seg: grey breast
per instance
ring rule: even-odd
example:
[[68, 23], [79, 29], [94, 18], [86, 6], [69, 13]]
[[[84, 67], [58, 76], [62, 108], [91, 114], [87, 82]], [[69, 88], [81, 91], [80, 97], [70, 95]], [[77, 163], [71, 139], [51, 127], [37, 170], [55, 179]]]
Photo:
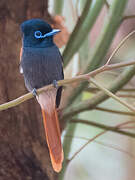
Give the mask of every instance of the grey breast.
[[60, 54], [58, 48], [55, 46], [51, 47], [45, 48], [24, 48], [21, 62], [21, 66], [22, 68], [25, 81], [25, 84], [28, 90], [32, 92], [33, 88], [39, 88], [52, 83], [54, 79], [55, 80], [58, 80], [63, 79], [62, 67], [62, 63]]

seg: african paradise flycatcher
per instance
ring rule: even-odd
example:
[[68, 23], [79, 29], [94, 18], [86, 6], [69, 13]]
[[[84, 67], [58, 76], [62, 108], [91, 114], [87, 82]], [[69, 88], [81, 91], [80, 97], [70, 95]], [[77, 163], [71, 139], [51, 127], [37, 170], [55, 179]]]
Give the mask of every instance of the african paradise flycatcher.
[[62, 58], [58, 48], [53, 41], [53, 36], [61, 31], [57, 29], [52, 29], [50, 25], [44, 21], [40, 19], [32, 19], [28, 20], [21, 24], [21, 30], [23, 35], [22, 44], [22, 48], [20, 56], [20, 72], [23, 73], [25, 84], [28, 90], [33, 92], [36, 95], [38, 103], [40, 104], [42, 111], [43, 120], [45, 131], [46, 136], [46, 140], [48, 145], [52, 165], [55, 171], [57, 172], [61, 171], [63, 159], [64, 158], [62, 145], [61, 143], [61, 139], [59, 123], [57, 112], [57, 108], [58, 108], [60, 103], [62, 90], [62, 87], [52, 89], [42, 93], [38, 95], [36, 93], [36, 89], [43, 87], [43, 86], [51, 84], [60, 80], [64, 79], [62, 63]]

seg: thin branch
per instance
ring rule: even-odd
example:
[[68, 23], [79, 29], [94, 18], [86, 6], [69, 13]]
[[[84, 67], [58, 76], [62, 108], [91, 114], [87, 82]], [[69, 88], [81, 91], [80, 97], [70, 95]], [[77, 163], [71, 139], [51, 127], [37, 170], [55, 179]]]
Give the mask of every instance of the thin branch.
[[[109, 148], [119, 151], [129, 156], [130, 156], [130, 157], [135, 159], [135, 156], [131, 153], [127, 151], [115, 146], [115, 145], [110, 144], [96, 140], [94, 140], [93, 143], [96, 143]], [[80, 136], [76, 136], [66, 135], [66, 138], [73, 138], [80, 139], [88, 141], [90, 138]]]
[[128, 92], [135, 92], [135, 88], [124, 88], [119, 91]]
[[135, 30], [131, 32], [124, 38], [122, 40], [118, 45], [114, 51], [112, 53], [107, 61], [106, 65], [108, 65], [110, 62], [112, 58], [113, 56], [114, 58], [114, 56], [118, 51], [120, 48], [125, 42], [126, 41], [130, 38], [128, 37], [131, 37], [134, 33], [135, 35]]
[[[135, 94], [130, 94], [129, 93], [130, 92], [134, 92], [135, 93], [135, 89], [134, 88], [132, 89], [124, 89], [118, 90], [120, 91], [116, 94], [118, 97], [127, 98], [135, 98]], [[91, 88], [87, 88], [86, 91], [87, 92], [94, 94], [102, 90], [99, 89], [94, 87], [95, 88], [91, 87], [93, 88], [89, 87]], [[119, 92], [128, 92], [128, 93], [123, 93], [125, 94]]]
[[114, 127], [120, 128], [121, 128], [121, 129], [125, 127], [125, 125], [134, 124], [135, 122], [134, 120], [129, 120], [131, 121], [127, 121], [119, 124]]
[[[135, 60], [127, 62], [123, 62], [110, 65], [105, 65], [87, 74], [85, 74], [78, 76], [74, 77], [74, 78], [62, 80], [58, 81], [58, 86], [64, 86], [75, 82], [88, 81], [91, 76], [94, 76], [104, 71], [107, 71], [118, 68], [128, 66], [135, 64]], [[0, 107], [0, 111], [16, 106], [32, 98], [33, 98], [33, 94], [31, 92], [29, 93], [28, 93], [14, 100], [7, 103], [1, 104]], [[53, 85], [52, 83], [51, 85], [45, 86], [44, 87], [37, 90], [38, 95], [39, 94], [44, 91], [47, 91], [55, 87]]]
[[110, 113], [118, 114], [123, 115], [131, 116], [135, 116], [135, 113], [134, 112], [130, 112], [122, 111], [114, 110], [106, 108], [98, 107], [96, 107], [92, 110], [96, 109], [94, 110], [102, 111]]
[[[88, 81], [91, 76], [94, 76], [104, 71], [107, 71], [118, 68], [128, 66], [135, 64], [135, 60], [127, 62], [123, 62], [110, 65], [105, 65], [87, 74], [85, 74], [78, 76], [74, 77], [74, 78], [62, 80], [58, 81], [58, 86], [64, 86], [75, 82]], [[31, 92], [29, 93], [28, 93], [14, 100], [7, 103], [1, 104], [0, 107], [0, 111], [16, 106], [32, 98], [33, 98], [33, 94]], [[53, 85], [52, 83], [51, 85], [45, 86], [44, 87], [37, 90], [38, 95], [39, 94], [44, 91], [47, 91], [55, 87]]]
[[[82, 145], [80, 149], [79, 147], [79, 150], [75, 152], [73, 156], [70, 158], [68, 162], [72, 162], [70, 161], [72, 160], [86, 147], [89, 143], [93, 141], [100, 136], [106, 133], [108, 130], [106, 130], [98, 134], [92, 138], [87, 141], [83, 146]], [[116, 127], [113, 127], [118, 129], [123, 127], [123, 125], [126, 125], [131, 123], [135, 123], [135, 121], [126, 121], [128, 122], [121, 123], [115, 126]], [[84, 121], [83, 119], [82, 121]]]
[[123, 21], [130, 19], [134, 19], [135, 17], [134, 13], [133, 15], [128, 15], [123, 17], [122, 20]]
[[107, 71], [122, 67], [131, 66], [129, 65], [134, 65], [135, 63], [134, 59], [133, 61], [124, 62], [112, 64], [110, 65], [105, 65], [87, 74], [93, 76], [94, 76], [98, 74], [99, 73], [104, 72], [102, 71]]
[[[132, 61], [127, 62], [123, 62], [110, 65], [105, 65], [87, 74], [80, 75], [70, 79], [67, 79], [58, 81], [58, 86], [64, 86], [75, 82], [88, 81], [91, 76], [94, 76], [104, 71], [108, 71], [114, 69], [127, 66], [133, 65], [135, 64], [135, 60]], [[9, 108], [14, 107], [32, 98], [33, 98], [33, 94], [31, 93], [32, 92], [28, 93], [18, 98], [7, 103], [5, 103], [1, 105], [0, 106], [0, 111], [5, 110]], [[50, 90], [50, 89], [54, 88], [53, 84], [46, 86], [37, 90], [38, 95], [39, 94], [44, 91]]]
[[80, 123], [88, 125], [97, 127], [101, 129], [108, 130], [106, 131], [110, 131], [120, 134], [125, 135], [129, 137], [135, 138], [135, 133], [131, 133], [131, 132], [124, 131], [120, 129], [116, 126], [115, 127], [107, 125], [106, 125], [99, 123], [91, 121], [80, 119], [73, 119], [69, 122], [74, 123]]
[[[34, 97], [32, 93], [30, 93], [32, 92], [28, 93], [18, 98], [7, 103], [5, 103], [1, 105], [0, 106], [0, 111], [5, 110], [12, 107], [16, 106]], [[82, 76], [78, 76], [74, 78], [69, 79], [61, 80], [57, 82], [58, 84], [58, 86], [62, 86], [67, 85], [71, 83], [83, 81], [85, 80], [86, 81], [88, 79], [86, 74], [86, 76], [84, 75], [80, 75]], [[49, 85], [43, 87], [39, 89], [37, 89], [37, 94], [40, 94], [41, 92], [50, 90], [54, 88], [53, 84]]]
[[91, 142], [93, 141], [100, 136], [106, 133], [106, 131], [104, 131], [100, 133], [95, 136], [87, 141], [80, 149], [79, 147], [79, 150], [75, 152], [73, 156], [68, 160], [68, 163], [72, 161], [85, 147]]
[[132, 158], [134, 158], [135, 160], [135, 155], [127, 151], [115, 146], [115, 145], [108, 144], [104, 142], [102, 142], [95, 140], [94, 142], [107, 147], [121, 152], [126, 154]]
[[118, 97], [127, 98], [135, 98], [135, 95], [129, 94], [117, 94]]
[[[86, 90], [86, 92], [87, 92], [93, 93], [98, 91], [100, 90], [96, 87], [88, 87]], [[124, 88], [119, 90], [121, 92], [134, 92], [135, 94], [135, 88]]]
[[135, 126], [125, 126], [121, 129], [135, 129]]
[[90, 82], [91, 82], [97, 87], [100, 89], [109, 96], [117, 101], [121, 104], [128, 108], [130, 110], [134, 112], [135, 112], [135, 108], [124, 101], [118, 97], [108, 90], [98, 83], [92, 78], [91, 77]]
[[[66, 122], [75, 115], [82, 112], [91, 110], [95, 108], [98, 105], [109, 98], [107, 94], [106, 94], [102, 91], [101, 91], [96, 94], [96, 95], [89, 99], [78, 103], [71, 106], [69, 106], [64, 109], [63, 110], [61, 119], [65, 121]], [[112, 93], [115, 93], [131, 80], [135, 73], [135, 66], [133, 66], [128, 68], [127, 68], [118, 76], [116, 80], [112, 82], [108, 88]]]

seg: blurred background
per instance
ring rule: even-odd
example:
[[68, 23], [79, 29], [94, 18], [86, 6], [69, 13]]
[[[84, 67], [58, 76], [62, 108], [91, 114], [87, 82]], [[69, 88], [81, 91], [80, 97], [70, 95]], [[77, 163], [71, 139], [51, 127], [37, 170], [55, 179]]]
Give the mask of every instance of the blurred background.
[[[106, 126], [113, 126], [135, 119], [134, 115], [128, 115], [128, 109], [116, 101], [111, 98], [101, 103], [96, 104], [88, 110], [70, 115], [70, 111], [84, 102], [90, 102], [100, 91], [91, 83], [86, 84], [81, 82], [72, 84], [64, 88], [60, 110], [60, 121], [62, 132], [62, 136], [65, 158], [61, 174], [55, 174], [52, 169], [46, 145], [44, 141], [44, 131], [42, 125], [42, 120], [39, 107], [34, 98], [16, 107], [1, 112], [0, 117], [1, 121], [0, 126], [0, 180], [16, 180], [25, 179], [40, 180], [44, 179], [55, 180], [122, 180], [135, 180], [135, 142], [133, 138], [108, 131], [93, 140], [93, 138], [104, 130], [100, 128], [80, 123], [69, 123], [74, 118], [91, 121], [102, 124]], [[125, 0], [121, 1], [115, 0], [41, 0], [29, 0], [16, 1], [6, 0], [8, 1], [1, 0], [0, 5], [0, 30], [1, 34], [0, 43], [0, 104], [4, 103], [16, 98], [27, 92], [24, 86], [23, 78], [19, 73], [19, 55], [21, 44], [21, 35], [19, 29], [20, 24], [27, 19], [36, 18], [40, 18], [44, 19], [52, 25], [52, 27], [61, 29], [61, 33], [57, 35], [54, 40], [57, 45], [60, 49], [64, 62], [64, 69], [65, 79], [89, 72], [105, 64], [113, 51], [114, 51], [123, 38], [135, 29], [135, 0]], [[120, 48], [111, 60], [110, 64], [135, 60], [135, 34], [133, 34]], [[132, 75], [127, 81], [121, 89], [117, 88], [117, 96], [134, 107], [135, 105], [135, 84], [134, 73], [132, 69]], [[126, 71], [126, 67], [100, 73], [95, 78], [102, 86], [107, 88], [114, 84], [117, 79]], [[129, 124], [128, 128], [124, 130], [134, 133], [135, 126]], [[90, 139], [92, 140], [75, 156], [76, 152]], [[83, 84], [83, 88], [77, 95], [76, 91]], [[69, 108], [69, 116], [66, 117], [66, 112]]]
[[[64, 180], [72, 179], [77, 180], [117, 180], [121, 179], [125, 180], [134, 179], [135, 175], [135, 166], [134, 139], [121, 135], [116, 134], [111, 132], [108, 132], [90, 143], [70, 162], [68, 167], [66, 171]], [[95, 23], [82, 46], [72, 59], [72, 63], [69, 65], [73, 68], [67, 68], [65, 72], [65, 77], [68, 78], [74, 76], [78, 74], [81, 68], [85, 67], [84, 59], [82, 64], [81, 62], [81, 58], [88, 58], [91, 54], [91, 47], [93, 47], [102, 29], [105, 19], [108, 15], [108, 6], [105, 4], [100, 13]], [[72, 32], [86, 2], [86, 0], [65, 0], [60, 2], [63, 3], [63, 7], [60, 13], [64, 19], [64, 23], [65, 27], [70, 34]], [[80, 118], [97, 122], [101, 122], [108, 125], [115, 125], [124, 122], [128, 120], [134, 119], [134, 117], [127, 116], [115, 114], [110, 113], [96, 110], [91, 110], [93, 111], [84, 112], [79, 115]], [[88, 126], [87, 125], [77, 124], [74, 133], [74, 137], [72, 141], [72, 144], [69, 155], [69, 159], [84, 143], [88, 142], [86, 138], [90, 139], [103, 130], [97, 128]], [[105, 63], [107, 58], [109, 57], [112, 52], [118, 45], [121, 40], [129, 33], [135, 29], [135, 18], [129, 18], [123, 22], [119, 28], [108, 52], [102, 63]], [[111, 61], [111, 63], [117, 63], [123, 61], [133, 60], [135, 57], [135, 34], [128, 40], [124, 44], [115, 55]], [[122, 72], [122, 68], [116, 70], [111, 73], [108, 72], [102, 73], [96, 76], [97, 80], [101, 83], [106, 87]], [[100, 107], [124, 111], [127, 108], [125, 108], [114, 100], [110, 99], [100, 105]], [[134, 15], [135, 1], [133, 0], [129, 0], [124, 12], [124, 16]], [[49, 9], [50, 13], [54, 15], [59, 13], [58, 5], [56, 1], [50, 0], [49, 5]], [[92, 93], [84, 92], [81, 99], [88, 99], [95, 94]], [[127, 86], [129, 88], [135, 88], [134, 77]], [[124, 98], [124, 100], [134, 105], [134, 98]], [[69, 130], [67, 135], [65, 131], [62, 137], [67, 136], [67, 138], [70, 138], [70, 133], [73, 132]], [[111, 1], [107, 1], [108, 5], [112, 4], [113, 0], [109, 0]], [[61, 50], [63, 53], [63, 46]], [[131, 92], [126, 94], [132, 94]], [[82, 136], [85, 139], [81, 139]], [[75, 127], [70, 127], [71, 129]]]

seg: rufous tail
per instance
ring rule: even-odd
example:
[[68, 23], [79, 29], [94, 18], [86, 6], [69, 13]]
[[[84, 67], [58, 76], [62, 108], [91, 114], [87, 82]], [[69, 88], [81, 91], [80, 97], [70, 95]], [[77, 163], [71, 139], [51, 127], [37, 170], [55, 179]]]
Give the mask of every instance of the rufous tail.
[[61, 142], [60, 130], [58, 117], [57, 112], [55, 106], [56, 90], [51, 90], [53, 91], [44, 92], [40, 94], [38, 98], [37, 98], [42, 110], [43, 120], [45, 130], [46, 138], [49, 150], [51, 160], [53, 168], [56, 172], [60, 172], [60, 171], [62, 167], [63, 158], [64, 158], [62, 145]]

